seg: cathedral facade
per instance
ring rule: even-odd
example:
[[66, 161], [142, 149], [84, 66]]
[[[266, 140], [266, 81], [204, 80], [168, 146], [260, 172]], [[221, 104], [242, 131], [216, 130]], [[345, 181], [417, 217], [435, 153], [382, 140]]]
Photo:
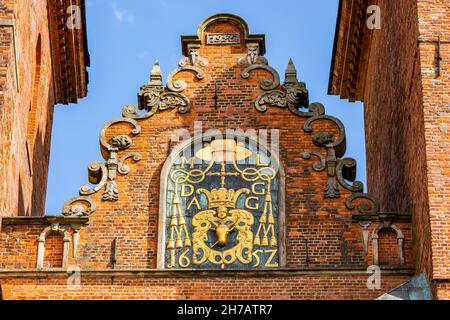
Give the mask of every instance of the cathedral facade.
[[[99, 138], [102, 158], [89, 163], [86, 182], [62, 207], [61, 215], [3, 215], [0, 226], [0, 291], [2, 299], [320, 299], [431, 298], [429, 291], [430, 283], [435, 297], [445, 298], [445, 276], [438, 286], [420, 256], [430, 254], [422, 250], [416, 240], [423, 234], [416, 221], [424, 218], [409, 207], [398, 205], [394, 196], [384, 192], [382, 179], [369, 178], [371, 193], [365, 193], [363, 184], [356, 180], [356, 161], [346, 156], [346, 134], [344, 124], [337, 118], [327, 114], [324, 104], [310, 100], [306, 79], [300, 79], [293, 60], [286, 61], [286, 68], [281, 76], [265, 57], [266, 47], [265, 34], [252, 34], [244, 19], [230, 14], [216, 14], [201, 22], [195, 35], [182, 35], [180, 61], [164, 79], [158, 61], [153, 65], [148, 82], [137, 88], [137, 103], [117, 108], [117, 115], [100, 128]], [[365, 46], [361, 45], [349, 55], [344, 51], [359, 38], [365, 44], [365, 32], [349, 32], [348, 28], [355, 28], [354, 20], [365, 16], [352, 7], [357, 1], [343, 1], [340, 8], [329, 92], [354, 100], [362, 100], [358, 80], [372, 60], [359, 58], [354, 53], [363, 55]], [[376, 132], [370, 129], [378, 112], [366, 110], [369, 143], [368, 151], [377, 154]], [[77, 50], [84, 62], [77, 65], [76, 71], [85, 70], [88, 54], [85, 40]], [[75, 94], [54, 102], [71, 102], [84, 95], [84, 90]], [[385, 163], [375, 162], [368, 171], [375, 174]], [[85, 89], [86, 73], [74, 83]], [[391, 167], [393, 176], [403, 174]], [[81, 28], [79, 35], [81, 40], [86, 29]], [[349, 67], [350, 55], [356, 61]], [[374, 108], [368, 102], [365, 109]], [[364, 3], [357, 7], [364, 11]]]

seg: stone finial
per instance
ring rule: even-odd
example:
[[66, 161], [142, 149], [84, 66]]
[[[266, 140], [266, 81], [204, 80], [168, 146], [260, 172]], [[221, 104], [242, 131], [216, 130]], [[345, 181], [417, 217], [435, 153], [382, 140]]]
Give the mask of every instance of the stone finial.
[[296, 83], [298, 82], [297, 75], [297, 71], [293, 62], [290, 58], [285, 72], [285, 83]]
[[157, 62], [155, 62], [150, 75], [150, 80], [149, 85], [154, 86], [162, 86], [162, 74], [158, 60], [155, 61]]

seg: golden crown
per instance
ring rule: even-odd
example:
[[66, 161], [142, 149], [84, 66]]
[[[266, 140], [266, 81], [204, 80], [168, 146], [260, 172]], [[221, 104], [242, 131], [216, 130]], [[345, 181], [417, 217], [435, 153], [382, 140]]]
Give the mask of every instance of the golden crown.
[[211, 191], [204, 189], [198, 189], [196, 193], [203, 193], [207, 196], [208, 200], [208, 207], [209, 209], [223, 206], [229, 208], [236, 208], [236, 203], [238, 199], [241, 194], [249, 194], [250, 190], [246, 188], [243, 188], [236, 191], [232, 189], [220, 188], [218, 189], [212, 189]]

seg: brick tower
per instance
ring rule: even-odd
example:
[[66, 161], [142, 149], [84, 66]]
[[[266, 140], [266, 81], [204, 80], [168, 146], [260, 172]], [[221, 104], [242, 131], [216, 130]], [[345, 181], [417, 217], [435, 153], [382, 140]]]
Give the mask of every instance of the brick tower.
[[87, 94], [87, 75], [86, 68], [89, 64], [89, 56], [87, 50], [84, 10], [84, 0], [73, 1], [19, 0], [21, 1], [1, 0], [0, 5], [0, 169], [0, 216], [11, 216], [44, 215], [50, 142], [54, 105], [58, 103], [66, 104], [75, 102]]
[[345, 157], [346, 145], [345, 128], [340, 120], [327, 114], [322, 103], [311, 103], [306, 83], [301, 81], [293, 62], [289, 60], [282, 78], [264, 56], [266, 48], [264, 35], [252, 34], [243, 18], [228, 14], [217, 14], [201, 22], [195, 35], [182, 36], [182, 58], [163, 84], [163, 74], [157, 62], [151, 71], [149, 81], [138, 90], [137, 104], [118, 108], [116, 117], [100, 129], [100, 145], [104, 159], [91, 162], [88, 167], [88, 184], [81, 186], [76, 196], [65, 203], [59, 216], [3, 218], [0, 236], [0, 286], [4, 299], [79, 298], [255, 299], [373, 299], [406, 282], [413, 276], [411, 215], [397, 212], [384, 212], [377, 197], [364, 193], [362, 183], [355, 180], [356, 160]]
[[[431, 283], [434, 296], [441, 299], [450, 299], [450, 153], [450, 69], [450, 2], [445, 0], [403, 0], [393, 1], [341, 0], [337, 28], [329, 92], [351, 101], [364, 101], [366, 135], [368, 188], [370, 193], [381, 199], [382, 210], [411, 213], [413, 223], [413, 261], [417, 273], [424, 272]], [[367, 22], [377, 10], [382, 24], [377, 28], [369, 28]], [[371, 3], [379, 6], [370, 8]]]

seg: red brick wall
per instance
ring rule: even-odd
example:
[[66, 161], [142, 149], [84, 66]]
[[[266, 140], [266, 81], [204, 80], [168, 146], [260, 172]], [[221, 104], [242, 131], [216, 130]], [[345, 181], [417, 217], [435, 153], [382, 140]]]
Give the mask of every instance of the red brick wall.
[[[0, 148], [0, 195], [0, 216], [29, 215], [42, 215], [44, 208], [51, 129], [54, 102], [53, 91], [53, 83], [46, 2], [41, 0], [32, 2], [28, 1], [2, 1], [0, 8], [0, 15], [2, 19], [15, 20], [14, 32], [15, 40], [13, 36], [13, 28], [8, 26], [0, 26], [0, 37], [2, 44], [0, 51], [1, 66], [0, 83]], [[40, 76], [36, 78], [36, 48], [39, 35], [41, 39], [41, 61]], [[34, 83], [39, 77], [39, 84]], [[36, 101], [31, 101], [34, 95]], [[29, 120], [34, 114], [34, 119]], [[27, 133], [32, 130], [32, 134]]]
[[383, 230], [379, 232], [378, 246], [379, 256], [379, 261], [380, 265], [394, 265], [399, 264], [399, 258], [397, 246], [397, 236], [394, 230]]
[[45, 243], [44, 266], [44, 267], [49, 268], [61, 268], [63, 264], [63, 250], [64, 244], [62, 235], [55, 234], [51, 234], [47, 236]]
[[[302, 130], [306, 118], [298, 117], [285, 108], [271, 107], [264, 113], [257, 111], [254, 105], [256, 98], [264, 92], [259, 86], [260, 81], [271, 76], [268, 72], [259, 70], [251, 73], [248, 81], [240, 77], [244, 67], [237, 66], [238, 59], [246, 54], [247, 50], [243, 41], [238, 45], [202, 46], [199, 53], [210, 61], [207, 67], [202, 67], [206, 77], [199, 81], [191, 71], [182, 71], [173, 80], [185, 79], [188, 86], [184, 93], [192, 103], [191, 111], [182, 115], [175, 109], [160, 111], [150, 118], [138, 122], [142, 128], [141, 133], [133, 137], [133, 144], [126, 152], [136, 151], [142, 155], [142, 160], [136, 163], [129, 162], [130, 174], [116, 177], [120, 199], [115, 202], [101, 201], [103, 189], [90, 197], [97, 203], [97, 209], [90, 217], [89, 225], [82, 228], [77, 260], [73, 259], [70, 251], [68, 264], [78, 264], [82, 270], [112, 269], [112, 243], [116, 237], [116, 269], [156, 269], [161, 168], [169, 154], [169, 141], [175, 129], [186, 128], [193, 134], [194, 121], [202, 121], [203, 129], [276, 129], [280, 130], [280, 160], [285, 172], [287, 268], [305, 268], [304, 276], [288, 270], [287, 276], [263, 279], [255, 275], [246, 278], [241, 275], [228, 279], [224, 276], [218, 276], [211, 280], [194, 273], [181, 277], [160, 277], [148, 279], [143, 274], [129, 280], [121, 276], [114, 277], [114, 284], [97, 275], [77, 292], [69, 292], [63, 283], [57, 281], [36, 286], [36, 279], [1, 282], [5, 298], [94, 298], [98, 297], [121, 298], [313, 298], [374, 298], [407, 280], [410, 270], [404, 267], [402, 276], [395, 274], [382, 276], [383, 290], [371, 291], [365, 286], [368, 275], [364, 269], [374, 261], [370, 242], [368, 255], [364, 253], [361, 227], [351, 219], [354, 212], [345, 208], [345, 200], [352, 194], [341, 187], [341, 197], [337, 199], [324, 199], [324, 190], [327, 180], [327, 171], [317, 172], [311, 168], [316, 159], [304, 160], [301, 154], [306, 150], [315, 150], [325, 155], [325, 150], [312, 144], [312, 135]], [[30, 260], [35, 260], [37, 244], [37, 237], [45, 226], [6, 225], [0, 236], [0, 248], [5, 247], [9, 250], [0, 256], [0, 268], [12, 270], [17, 264], [30, 268]], [[239, 32], [244, 40], [244, 32], [232, 23], [220, 22], [208, 25], [206, 33]], [[404, 232], [407, 267], [412, 267], [410, 223], [395, 223]], [[313, 132], [332, 131], [337, 135], [337, 127], [330, 120], [313, 121]], [[131, 125], [122, 123], [113, 126], [107, 133], [107, 139], [114, 135], [130, 133]], [[215, 82], [219, 87], [219, 107], [215, 110], [213, 101]], [[308, 272], [308, 268], [326, 269], [333, 274], [319, 275], [320, 271]], [[23, 248], [9, 242], [12, 234], [16, 235]], [[308, 241], [310, 263], [306, 264], [305, 237]], [[378, 226], [374, 222], [369, 229], [371, 233]], [[343, 268], [350, 272], [339, 273]], [[120, 116], [120, 105], [116, 114]], [[29, 247], [23, 244], [29, 240]], [[17, 259], [11, 257], [10, 251]]]
[[[434, 0], [421, 1], [409, 0], [379, 1], [382, 13], [382, 29], [373, 32], [365, 94], [364, 93], [368, 176], [369, 191], [381, 198], [385, 210], [411, 212], [413, 215], [415, 264], [418, 272], [426, 271], [430, 280], [434, 278], [450, 278], [450, 252], [448, 232], [450, 223], [447, 213], [450, 206], [449, 132], [450, 128], [449, 112], [450, 94], [448, 89], [449, 83], [448, 61], [450, 54], [449, 44], [450, 36], [450, 5], [448, 1]], [[439, 77], [437, 66], [437, 37], [441, 36], [441, 73]]]
[[51, 275], [38, 279], [20, 279], [0, 280], [0, 285], [3, 292], [3, 299], [7, 300], [12, 299], [216, 299], [220, 300], [235, 299], [256, 299], [260, 300], [281, 299], [374, 299], [386, 292], [390, 288], [395, 287], [407, 281], [411, 274], [388, 272], [383, 273], [381, 289], [369, 290], [366, 286], [367, 275], [363, 272], [304, 272], [294, 273], [290, 276], [276, 275], [254, 277], [230, 275], [187, 276], [156, 274], [149, 272], [140, 276], [114, 277], [114, 281], [110, 276], [94, 276], [81, 274], [81, 282], [79, 287], [67, 287], [67, 275]]
[[387, 211], [406, 212], [413, 214], [415, 264], [418, 270], [425, 270], [431, 275], [430, 228], [428, 213], [428, 192], [426, 184], [426, 161], [424, 119], [422, 103], [421, 70], [419, 53], [417, 43], [418, 34], [416, 0], [399, 0], [397, 1], [379, 1], [382, 15], [382, 29], [373, 31], [373, 34], [364, 96], [365, 106], [365, 117], [368, 191], [382, 199], [382, 208]]
[[[433, 272], [433, 279], [450, 279], [450, 190], [450, 85], [450, 3], [445, 0], [422, 0], [417, 2], [418, 7], [420, 42], [420, 53], [423, 94], [423, 104], [425, 128], [427, 188], [429, 198], [429, 219], [431, 226], [431, 241]], [[437, 69], [437, 43], [432, 41], [437, 41], [439, 35], [442, 41], [440, 49], [442, 58], [440, 76]]]

